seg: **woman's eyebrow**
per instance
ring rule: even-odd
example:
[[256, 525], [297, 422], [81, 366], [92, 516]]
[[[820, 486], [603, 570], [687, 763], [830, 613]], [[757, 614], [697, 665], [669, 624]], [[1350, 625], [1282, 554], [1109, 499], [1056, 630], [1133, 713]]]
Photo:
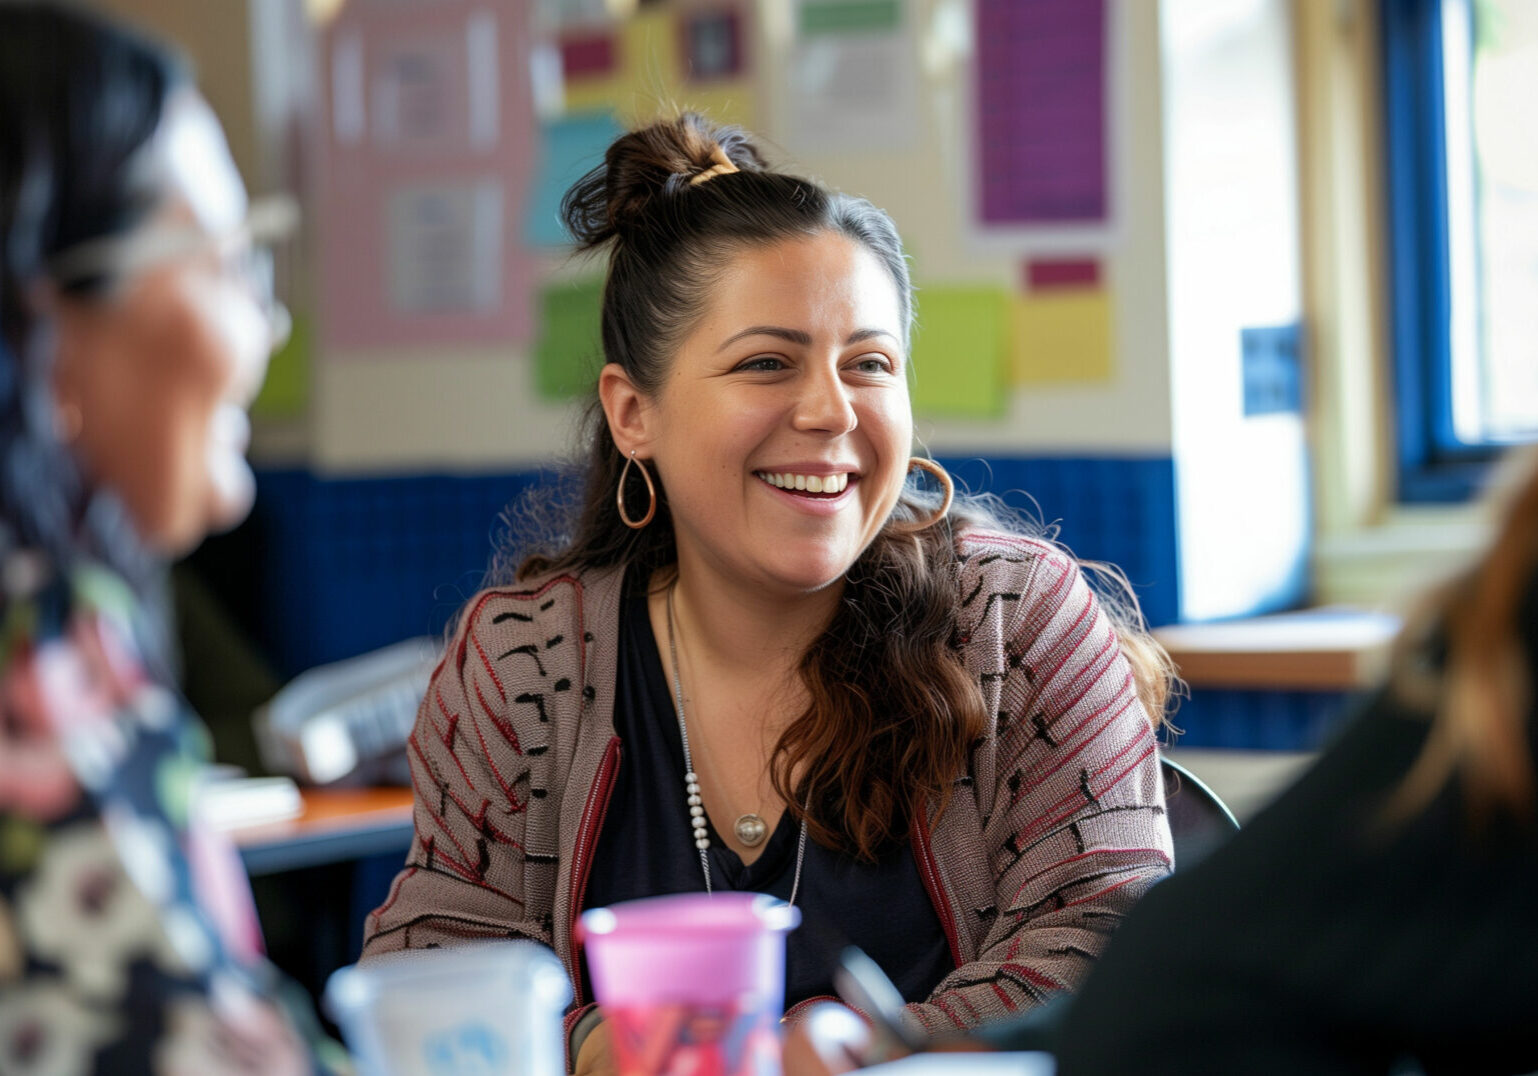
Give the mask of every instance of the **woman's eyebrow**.
[[[761, 335], [777, 338], [803, 347], [810, 346], [812, 342], [812, 336], [805, 331], [770, 325], [751, 326], [728, 337], [718, 348], [718, 352], [726, 349], [738, 341], [749, 337]], [[887, 330], [876, 328], [866, 328], [853, 333], [844, 341], [846, 346], [883, 336], [897, 342], [897, 337]]]
[[727, 338], [718, 348], [718, 352], [724, 350], [740, 340], [750, 337], [761, 335], [775, 337], [800, 346], [810, 346], [812, 339], [810, 334], [804, 331], [769, 325], [750, 326]]
[[872, 339], [878, 337], [887, 337], [895, 343], [900, 343], [899, 337], [887, 330], [876, 328], [869, 328], [856, 331], [849, 336], [845, 342], [846, 346]]

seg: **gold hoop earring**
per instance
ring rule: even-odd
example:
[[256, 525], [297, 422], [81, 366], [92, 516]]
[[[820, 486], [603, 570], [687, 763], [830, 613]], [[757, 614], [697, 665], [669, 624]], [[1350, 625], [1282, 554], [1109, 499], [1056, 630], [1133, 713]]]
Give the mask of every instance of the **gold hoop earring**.
[[943, 488], [943, 498], [938, 510], [926, 519], [893, 524], [893, 528], [898, 534], [915, 534], [935, 525], [945, 518], [952, 504], [954, 496], [954, 484], [948, 473], [942, 466], [930, 459], [916, 456], [910, 458], [908, 472], [917, 468], [930, 474]]
[[54, 413], [54, 426], [55, 434], [60, 443], [67, 446], [73, 444], [83, 432], [83, 414], [79, 405], [72, 403], [58, 403]]
[[[638, 460], [633, 450], [627, 458], [620, 476], [616, 492], [616, 502], [618, 513], [623, 523], [631, 529], [638, 530], [645, 528], [654, 518], [657, 506], [657, 497], [655, 485], [643, 461]], [[649, 504], [645, 515], [639, 520], [634, 520], [627, 514], [624, 499], [624, 491], [626, 479], [632, 464], [637, 466], [648, 490]]]

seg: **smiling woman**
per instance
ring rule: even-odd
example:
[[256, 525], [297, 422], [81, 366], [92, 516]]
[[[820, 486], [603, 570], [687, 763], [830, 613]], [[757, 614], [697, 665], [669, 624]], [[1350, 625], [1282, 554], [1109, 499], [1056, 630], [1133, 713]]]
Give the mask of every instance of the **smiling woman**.
[[[582, 909], [637, 897], [702, 889], [762, 890], [798, 905], [804, 926], [789, 938], [787, 1000], [791, 1008], [829, 994], [838, 950], [857, 943], [898, 983], [916, 1027], [940, 1031], [1029, 1007], [1077, 983], [1117, 919], [1171, 864], [1153, 734], [1169, 685], [1166, 667], [1133, 618], [1113, 621], [1088, 588], [1076, 562], [1046, 540], [1002, 529], [980, 501], [956, 499], [943, 469], [915, 456], [908, 376], [911, 289], [901, 243], [888, 216], [867, 202], [770, 169], [747, 135], [688, 114], [623, 136], [564, 200], [567, 223], [583, 249], [609, 253], [601, 326], [605, 357], [590, 418], [585, 496], [562, 542], [524, 559], [515, 580], [473, 598], [419, 714], [413, 745], [417, 839], [386, 903], [368, 919], [365, 954], [513, 933], [550, 943], [565, 962], [579, 999], [570, 1016], [578, 1072], [608, 1072], [607, 1031], [591, 1000], [574, 926]], [[915, 468], [932, 476], [940, 495], [908, 483]]]

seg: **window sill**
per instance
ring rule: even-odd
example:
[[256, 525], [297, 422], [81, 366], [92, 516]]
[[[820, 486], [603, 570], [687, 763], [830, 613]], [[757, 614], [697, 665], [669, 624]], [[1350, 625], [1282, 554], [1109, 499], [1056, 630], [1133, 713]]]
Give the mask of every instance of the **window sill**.
[[1365, 608], [1403, 610], [1430, 585], [1447, 578], [1467, 564], [1487, 545], [1491, 535], [1491, 521], [1482, 503], [1453, 506], [1404, 505], [1393, 508], [1381, 524], [1341, 534], [1319, 536], [1314, 557], [1315, 597], [1320, 604], [1357, 606]]

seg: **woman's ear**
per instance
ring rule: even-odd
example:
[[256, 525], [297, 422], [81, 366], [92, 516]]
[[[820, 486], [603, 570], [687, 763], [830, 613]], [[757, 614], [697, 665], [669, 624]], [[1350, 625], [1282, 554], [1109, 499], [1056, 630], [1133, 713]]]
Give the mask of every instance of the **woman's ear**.
[[599, 377], [598, 391], [612, 437], [622, 456], [635, 452], [644, 458], [651, 439], [650, 424], [650, 401], [633, 382], [621, 366], [615, 363], [604, 365]]

